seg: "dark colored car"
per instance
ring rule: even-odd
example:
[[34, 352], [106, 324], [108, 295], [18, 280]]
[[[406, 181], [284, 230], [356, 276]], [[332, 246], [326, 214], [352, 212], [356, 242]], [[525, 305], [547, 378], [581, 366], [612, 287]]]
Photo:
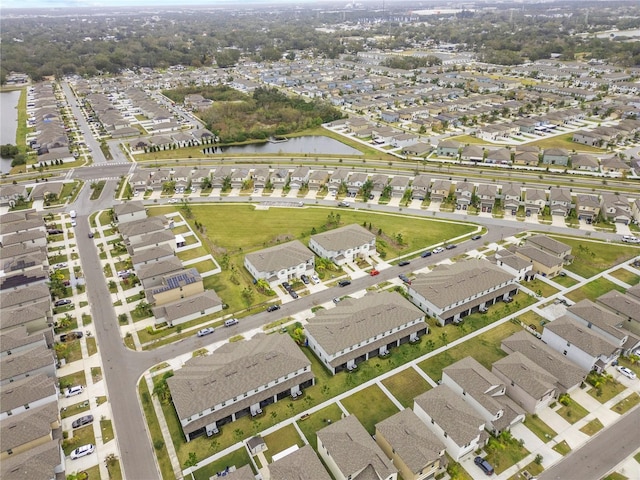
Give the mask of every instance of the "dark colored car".
[[474, 457], [474, 463], [488, 476], [493, 475], [494, 471], [493, 467], [489, 464], [486, 460], [479, 456]]
[[282, 285], [283, 288], [288, 291], [291, 289], [291, 285], [287, 282], [283, 282]]
[[402, 261], [398, 263], [398, 266], [403, 267], [401, 266], [406, 266], [410, 264], [410, 261]]
[[273, 305], [272, 305], [267, 308], [267, 312], [271, 312], [279, 310], [281, 308], [280, 305], [275, 304]]
[[405, 283], [410, 285], [411, 284], [411, 280], [405, 275], [404, 274], [400, 274], [398, 277]]
[[338, 281], [338, 286], [343, 287], [347, 286], [351, 284], [351, 281], [349, 280], [343, 280], [339, 282]]
[[454, 249], [458, 246], [455, 244], [447, 244], [445, 247], [445, 249], [449, 250]]
[[307, 275], [303, 274], [300, 278], [304, 284], [309, 284], [310, 281]]
[[95, 420], [94, 419], [93, 415], [85, 415], [75, 420], [72, 424], [72, 428], [77, 428], [91, 423]]
[[88, 234], [88, 238], [94, 238], [94, 234], [93, 232], [89, 232]]
[[482, 238], [482, 236], [480, 235], [475, 235], [470, 238], [473, 240], [478, 240]]
[[432, 252], [430, 251], [426, 251], [421, 254], [422, 259], [423, 258], [428, 257], [432, 255]]
[[295, 299], [299, 298], [298, 294], [292, 289], [290, 291], [289, 289], [289, 293], [293, 299]]
[[71, 300], [67, 299], [61, 299], [54, 302], [54, 307], [58, 307], [70, 304], [72, 303]]

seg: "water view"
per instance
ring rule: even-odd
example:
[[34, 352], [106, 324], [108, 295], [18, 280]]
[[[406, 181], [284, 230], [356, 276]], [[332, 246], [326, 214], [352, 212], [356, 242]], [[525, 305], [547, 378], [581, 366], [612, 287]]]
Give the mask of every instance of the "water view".
[[[16, 108], [20, 97], [20, 90], [5, 92], [0, 93], [0, 144], [16, 144], [16, 136], [18, 112]], [[9, 173], [11, 166], [11, 159], [0, 158], [0, 173]]]
[[267, 142], [263, 143], [238, 146], [216, 147], [216, 153], [237, 154], [307, 154], [314, 155], [319, 154], [354, 155], [362, 155], [362, 152], [331, 138], [323, 136], [305, 136], [303, 137], [297, 137], [281, 142]]

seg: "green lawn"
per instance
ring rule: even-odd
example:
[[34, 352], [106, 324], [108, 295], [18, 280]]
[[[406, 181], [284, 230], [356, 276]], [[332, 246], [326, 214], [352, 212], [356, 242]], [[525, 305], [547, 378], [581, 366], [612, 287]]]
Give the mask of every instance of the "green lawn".
[[412, 368], [408, 368], [382, 381], [382, 383], [399, 402], [406, 408], [411, 408], [413, 405], [413, 399], [431, 388], [431, 385]]
[[500, 349], [500, 344], [501, 340], [523, 329], [511, 321], [504, 324], [445, 351], [418, 364], [419, 368], [426, 372], [434, 381], [440, 380], [442, 375], [442, 370], [446, 367], [465, 357], [470, 356], [474, 358], [480, 363], [490, 370], [492, 363], [508, 355]]
[[590, 436], [592, 436], [599, 431], [604, 427], [600, 420], [596, 418], [580, 428], [580, 431]]
[[610, 409], [622, 415], [632, 408], [636, 406], [640, 401], [640, 396], [637, 392], [633, 392], [633, 393], [620, 401]]
[[565, 440], [563, 440], [551, 448], [555, 451], [564, 456], [571, 452], [571, 448]]
[[[529, 480], [533, 476], [534, 478], [541, 474], [544, 470], [544, 467], [540, 464], [533, 462], [531, 462], [507, 480]], [[526, 477], [523, 473], [527, 471], [530, 476]]]
[[70, 363], [82, 359], [81, 345], [79, 340], [74, 340], [56, 345], [56, 351], [59, 359], [65, 358], [66, 363]]
[[562, 148], [570, 151], [575, 150], [579, 152], [590, 153], [598, 153], [602, 154], [605, 150], [598, 148], [576, 143], [572, 141], [573, 133], [568, 133], [533, 141], [526, 145], [537, 146], [542, 149], [557, 148]]
[[114, 432], [113, 428], [112, 421], [108, 419], [103, 419], [105, 420], [100, 420], [100, 425], [102, 436], [103, 443], [107, 443], [114, 439]]
[[[615, 265], [626, 262], [640, 253], [640, 249], [620, 244], [614, 244], [560, 236], [551, 236], [551, 237], [572, 247], [572, 254], [575, 258], [571, 265], [567, 266], [566, 269], [585, 278], [589, 278]], [[562, 277], [558, 277], [558, 281]]]
[[299, 448], [305, 445], [292, 423], [264, 437], [264, 440], [268, 448], [265, 455], [269, 463], [271, 463], [273, 455], [283, 451], [294, 445], [298, 445]]
[[546, 323], [546, 319], [532, 310], [530, 310], [518, 316], [518, 320], [519, 320], [523, 323], [528, 326], [533, 324], [540, 333], [542, 329], [543, 322]]
[[588, 299], [594, 301], [602, 295], [612, 290], [617, 290], [621, 292], [625, 292], [624, 288], [602, 277], [601, 277], [582, 286], [582, 287], [567, 294], [565, 296], [576, 303], [584, 299]]
[[201, 274], [215, 269], [216, 267], [215, 263], [210, 259], [209, 259], [187, 266], [190, 268], [196, 268], [197, 271]]
[[90, 410], [89, 402], [79, 402], [68, 407], [61, 409], [61, 417], [62, 419], [70, 417], [84, 412]]
[[572, 424], [585, 417], [589, 412], [583, 407], [574, 400], [572, 398], [568, 406], [563, 406], [556, 412], [561, 416], [568, 422]]
[[624, 366], [630, 369], [636, 373], [636, 375], [640, 377], [640, 362], [638, 363], [631, 363], [631, 361], [626, 357], [622, 357], [622, 356], [618, 358], [618, 362], [620, 366]]
[[[393, 258], [473, 231], [473, 226], [412, 216], [319, 207], [297, 208], [272, 208], [268, 210], [256, 210], [253, 205], [239, 205], [225, 204], [211, 206], [191, 205], [192, 218], [188, 220], [193, 228], [196, 221], [203, 225], [207, 236], [202, 243], [213, 251], [209, 252], [204, 248], [198, 248], [198, 253], [189, 250], [178, 255], [182, 261], [212, 252], [220, 264], [227, 255], [229, 265], [222, 273], [205, 279], [205, 288], [213, 288], [233, 312], [246, 307], [242, 294], [243, 288], [250, 288], [254, 293], [253, 304], [260, 304], [270, 298], [257, 291], [253, 286], [253, 279], [245, 269], [243, 263], [245, 254], [296, 239], [306, 244], [313, 233], [351, 224], [371, 224], [371, 231], [377, 234], [378, 250], [386, 253], [387, 258]], [[165, 214], [173, 210], [167, 207], [155, 207], [150, 209], [151, 216]]]
[[610, 273], [611, 276], [616, 278], [626, 283], [631, 286], [637, 285], [640, 281], [640, 275], [637, 275], [625, 269], [621, 268]]
[[540, 295], [543, 297], [548, 297], [558, 292], [559, 290], [551, 286], [545, 282], [538, 279], [536, 279], [531, 281], [522, 283], [524, 284], [522, 285], [535, 293]]
[[250, 459], [246, 449], [245, 448], [241, 448], [211, 463], [206, 466], [195, 471], [193, 475], [196, 480], [209, 480], [209, 478], [214, 476], [218, 472], [224, 471], [227, 466], [234, 466], [239, 468], [250, 463]]
[[624, 385], [612, 379], [606, 380], [601, 376], [591, 373], [587, 379], [592, 386], [587, 393], [601, 403], [605, 403], [609, 400], [625, 390], [626, 388]]
[[602, 478], [604, 479], [601, 480], [628, 480], [628, 477], [624, 475], [617, 472], [613, 472]]
[[327, 426], [332, 422], [335, 422], [341, 419], [343, 412], [337, 404], [333, 403], [305, 418], [297, 420], [298, 426], [305, 436], [310, 445], [315, 449], [317, 449], [317, 439], [316, 432]]
[[76, 372], [59, 378], [59, 382], [62, 389], [64, 389], [70, 386], [75, 386], [79, 385], [86, 386], [86, 379], [84, 369]]
[[138, 385], [138, 392], [147, 424], [155, 450], [157, 461], [158, 461], [161, 473], [163, 479], [170, 479], [174, 477], [173, 469], [171, 463], [162, 435], [158, 419], [152, 404], [151, 397], [146, 381], [143, 378]]
[[504, 434], [497, 438], [493, 437], [489, 437], [489, 442], [485, 449], [487, 453], [486, 458], [489, 463], [493, 466], [496, 473], [499, 474], [524, 458], [529, 454], [529, 451], [525, 448], [514, 438], [508, 433]]
[[73, 436], [63, 441], [63, 448], [65, 455], [69, 455], [74, 449], [80, 446], [85, 445], [90, 443], [95, 445], [95, 437], [92, 425], [88, 425], [84, 427], [78, 428], [73, 430]]
[[557, 435], [557, 433], [536, 415], [527, 415], [525, 420], [524, 425], [530, 430], [539, 438], [544, 442], [547, 443]]
[[375, 432], [375, 424], [385, 419], [398, 412], [398, 409], [377, 385], [373, 385], [352, 395], [342, 400], [341, 403], [351, 414], [355, 415], [372, 436]]

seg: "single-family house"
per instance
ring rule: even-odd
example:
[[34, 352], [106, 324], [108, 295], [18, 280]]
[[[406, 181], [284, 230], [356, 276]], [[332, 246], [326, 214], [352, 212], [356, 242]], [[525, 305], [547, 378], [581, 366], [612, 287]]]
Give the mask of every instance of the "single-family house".
[[220, 312], [223, 307], [223, 303], [214, 290], [207, 290], [190, 294], [162, 304], [153, 307], [152, 311], [155, 318], [155, 325], [166, 323], [170, 326], [175, 326], [200, 318]]
[[488, 436], [485, 431], [485, 422], [469, 403], [465, 402], [459, 395], [446, 385], [442, 384], [414, 398], [414, 412], [445, 446], [446, 452], [457, 462], [465, 455], [483, 447], [486, 443]]
[[631, 222], [632, 216], [631, 207], [626, 197], [606, 192], [608, 193], [602, 193], [601, 198], [601, 213], [607, 220], [627, 225]]
[[543, 210], [547, 203], [547, 195], [544, 190], [540, 189], [532, 188], [526, 188], [525, 193], [525, 212], [526, 216], [536, 215], [540, 214]]
[[498, 188], [497, 185], [489, 184], [479, 184], [476, 190], [476, 195], [479, 199], [481, 211], [484, 212], [491, 213], [496, 201]]
[[236, 168], [231, 175], [231, 187], [237, 189], [244, 188], [246, 182], [248, 182], [251, 178], [250, 172], [248, 168]]
[[351, 173], [346, 181], [347, 191], [349, 195], [353, 196], [357, 195], [357, 194], [368, 179], [368, 173], [355, 172]]
[[245, 255], [244, 265], [255, 280], [265, 280], [271, 284], [276, 285], [292, 278], [299, 278], [304, 274], [311, 275], [315, 267], [315, 257], [312, 251], [304, 245], [298, 240], [294, 240], [286, 243], [276, 245], [259, 251], [250, 253]]
[[435, 178], [431, 190], [431, 200], [434, 202], [442, 202], [450, 196], [452, 183], [448, 180], [441, 179]]
[[197, 269], [193, 268], [181, 270], [177, 272], [165, 275], [162, 279], [162, 282], [158, 285], [145, 290], [146, 299], [148, 303], [155, 306], [159, 306], [203, 292], [204, 288], [202, 278]]
[[338, 265], [354, 261], [357, 258], [368, 257], [376, 254], [376, 235], [359, 225], [353, 224], [342, 227], [310, 236], [309, 248], [320, 257], [331, 260]]
[[512, 163], [512, 151], [508, 148], [500, 148], [498, 149], [490, 150], [488, 151], [485, 159], [485, 163], [497, 164], [501, 164], [506, 165]]
[[437, 156], [442, 157], [448, 157], [456, 159], [458, 158], [460, 150], [463, 146], [460, 142], [458, 142], [451, 140], [444, 140], [439, 142], [437, 148]]
[[[0, 357], [0, 385], [5, 385], [26, 378], [40, 374], [53, 378], [56, 376], [56, 360], [51, 349], [45, 344], [32, 345], [32, 348], [19, 350], [12, 350], [10, 355], [5, 355]], [[5, 339], [4, 334], [0, 339]], [[43, 334], [38, 336], [43, 339]]]
[[398, 471], [354, 415], [349, 415], [317, 432], [317, 450], [321, 458], [336, 480], [360, 479], [396, 480]]
[[418, 275], [407, 288], [408, 298], [418, 307], [429, 315], [434, 317], [441, 326], [452, 323], [459, 323], [466, 316], [506, 298], [514, 296], [518, 291], [518, 286], [513, 275], [486, 260], [474, 259], [469, 259], [449, 265], [438, 265], [435, 269], [428, 273]]
[[631, 169], [630, 165], [621, 159], [620, 156], [616, 154], [606, 158], [602, 158], [601, 163], [601, 168], [602, 172], [611, 176], [621, 176], [626, 175], [630, 173]]
[[300, 188], [308, 183], [310, 174], [310, 170], [309, 167], [303, 166], [299, 166], [293, 170], [290, 176], [290, 187], [299, 189]]
[[424, 313], [408, 302], [400, 294], [389, 292], [381, 292], [367, 295], [361, 298], [343, 300], [333, 309], [317, 311], [314, 317], [309, 318], [306, 328], [308, 346], [326, 368], [333, 374], [346, 370], [353, 370], [360, 363], [377, 356], [389, 354], [392, 348], [411, 341], [417, 341], [420, 336], [428, 332], [428, 327], [424, 320]]
[[350, 173], [347, 169], [338, 169], [333, 172], [329, 178], [328, 187], [329, 191], [337, 192], [342, 184], [345, 183]]
[[212, 188], [216, 189], [222, 189], [227, 183], [230, 185], [232, 170], [231, 166], [226, 165], [222, 165], [217, 167], [214, 171], [212, 177]]
[[191, 358], [167, 380], [173, 403], [185, 438], [189, 441], [202, 435], [214, 435], [222, 426], [245, 416], [258, 416], [263, 413], [262, 408], [281, 400], [300, 393], [306, 388], [314, 384], [314, 377], [309, 360], [288, 335], [259, 335], [251, 339], [224, 344], [209, 355]]
[[477, 162], [482, 162], [484, 159], [484, 148], [481, 146], [473, 144], [462, 147], [462, 151], [460, 156], [462, 160], [466, 161]]
[[431, 184], [431, 180], [428, 175], [422, 174], [418, 174], [414, 179], [412, 183], [412, 199], [424, 200], [429, 196], [429, 192]]
[[327, 182], [328, 177], [328, 173], [324, 170], [314, 170], [309, 176], [308, 185], [309, 189], [317, 191], [321, 189]]
[[505, 211], [510, 213], [515, 216], [521, 204], [522, 196], [522, 191], [520, 186], [510, 183], [502, 186], [501, 194], [503, 206]]
[[120, 225], [127, 223], [141, 221], [147, 219], [147, 213], [144, 204], [140, 201], [130, 201], [119, 204], [113, 205], [114, 218]]
[[552, 348], [566, 356], [570, 360], [583, 369], [601, 372], [619, 357], [623, 345], [614, 343], [585, 326], [570, 316], [565, 315], [551, 322], [545, 324], [541, 339]]
[[571, 209], [571, 191], [567, 188], [555, 186], [550, 188], [549, 193], [549, 206], [551, 215], [557, 215], [566, 217]]
[[172, 173], [172, 177], [174, 184], [175, 193], [183, 193], [191, 187], [192, 177], [192, 171], [191, 167], [176, 167]]
[[0, 421], [12, 416], [16, 417], [32, 409], [51, 403], [57, 404], [59, 392], [57, 378], [40, 373], [40, 374], [22, 378], [13, 382], [0, 386]]
[[383, 192], [389, 181], [389, 177], [386, 175], [378, 174], [374, 174], [371, 178], [372, 190], [372, 194], [379, 195]]
[[28, 193], [25, 184], [4, 184], [0, 186], [0, 206], [7, 206], [11, 207], [15, 206], [16, 201], [21, 198], [25, 200], [28, 198]]
[[409, 185], [409, 177], [396, 175], [391, 180], [389, 184], [391, 188], [391, 197], [397, 197], [401, 198], [404, 194]]
[[594, 172], [599, 172], [599, 162], [596, 156], [589, 154], [581, 153], [571, 156], [571, 163], [572, 169], [581, 171]]
[[[612, 312], [622, 317], [624, 320], [623, 324], [625, 329], [631, 331], [635, 336], [640, 336], [640, 297], [628, 293], [624, 294], [616, 290], [612, 290], [597, 298], [597, 303]], [[628, 291], [636, 292], [632, 288]]]
[[445, 445], [419, 418], [409, 407], [376, 424], [375, 440], [378, 445], [398, 470], [403, 479], [410, 480], [425, 480], [434, 478], [436, 474], [443, 470], [446, 464], [445, 453]]
[[269, 181], [270, 177], [270, 169], [267, 167], [256, 167], [253, 172], [252, 176], [254, 188], [265, 188], [265, 187]]
[[151, 177], [149, 173], [144, 171], [136, 171], [130, 176], [128, 181], [131, 188], [135, 195], [137, 192], [138, 194], [143, 193], [147, 190], [149, 183]]
[[456, 183], [454, 192], [456, 199], [456, 209], [461, 210], [467, 210], [472, 203], [475, 188], [473, 184], [469, 182], [464, 181]]
[[506, 395], [506, 385], [470, 355], [443, 369], [442, 374], [442, 384], [447, 386], [474, 409], [485, 420], [485, 428], [495, 435], [499, 435], [502, 431], [509, 431], [513, 425], [524, 421], [525, 411]]
[[635, 198], [631, 203], [631, 209], [633, 218], [636, 223], [636, 224], [640, 224], [640, 198]]
[[418, 143], [414, 143], [403, 147], [402, 152], [404, 155], [418, 157], [424, 156], [430, 152], [432, 148], [431, 144], [419, 142]]
[[600, 212], [600, 201], [597, 195], [587, 194], [581, 194], [577, 194], [575, 203], [576, 207], [576, 212], [578, 220], [582, 220], [589, 224], [593, 223], [597, 219]]
[[[295, 445], [293, 451], [287, 454], [287, 450], [273, 455], [273, 462], [267, 466], [269, 472], [270, 480], [304, 480], [308, 479], [321, 480], [332, 480], [328, 472], [327, 472], [311, 446], [308, 444], [300, 448]], [[230, 480], [235, 480], [233, 476]], [[250, 476], [253, 480], [253, 475]], [[281, 455], [286, 453], [283, 457]]]

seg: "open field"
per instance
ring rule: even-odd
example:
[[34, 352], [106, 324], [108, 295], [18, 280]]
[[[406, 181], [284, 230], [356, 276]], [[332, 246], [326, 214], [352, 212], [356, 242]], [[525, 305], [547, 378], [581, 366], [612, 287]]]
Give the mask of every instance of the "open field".
[[578, 152], [589, 153], [603, 153], [604, 150], [596, 147], [592, 147], [574, 142], [572, 141], [573, 133], [567, 133], [534, 141], [527, 144], [528, 145], [537, 146], [542, 149], [557, 148], [562, 148], [571, 151], [573, 150]]
[[413, 405], [413, 399], [417, 396], [431, 389], [431, 385], [412, 368], [408, 368], [382, 381], [382, 383], [399, 402], [406, 408], [411, 408]]
[[615, 248], [611, 243], [593, 241], [562, 236], [549, 236], [572, 247], [572, 254], [575, 258], [571, 265], [567, 265], [566, 269], [585, 278], [589, 278], [617, 264], [623, 263], [640, 254], [640, 248], [628, 246], [621, 244], [615, 244]]
[[500, 349], [501, 340], [523, 329], [519, 326], [512, 322], [507, 322], [502, 325], [452, 348], [420, 363], [417, 365], [430, 376], [435, 381], [441, 380], [442, 374], [442, 370], [446, 367], [465, 357], [470, 356], [474, 358], [480, 363], [490, 370], [492, 363], [508, 355]]
[[584, 299], [588, 299], [594, 301], [602, 295], [612, 290], [616, 290], [622, 292], [626, 290], [617, 284], [610, 281], [603, 277], [601, 277], [584, 285], [578, 289], [566, 294], [565, 296], [576, 303]]
[[377, 385], [373, 385], [344, 399], [341, 402], [346, 409], [352, 414], [356, 416], [360, 422], [372, 436], [375, 432], [375, 424], [385, 419], [398, 412], [398, 409]]

